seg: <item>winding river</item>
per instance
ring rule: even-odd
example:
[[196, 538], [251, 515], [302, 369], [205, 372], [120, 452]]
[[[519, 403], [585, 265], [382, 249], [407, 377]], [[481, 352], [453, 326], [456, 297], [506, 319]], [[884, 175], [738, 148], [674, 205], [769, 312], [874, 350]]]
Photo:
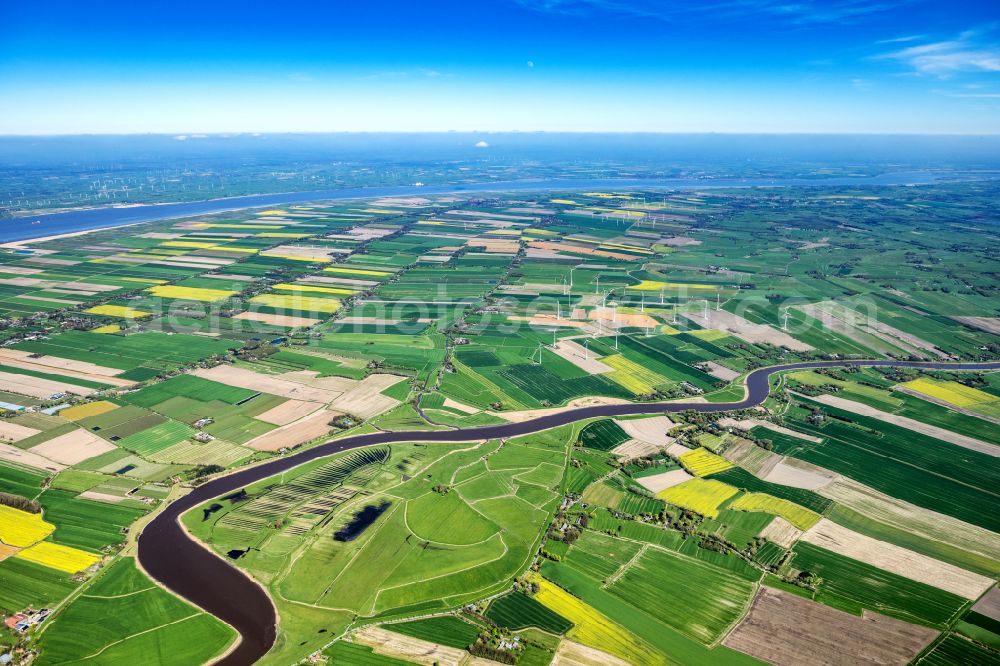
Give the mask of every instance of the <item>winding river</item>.
[[746, 398], [736, 403], [698, 403], [694, 402], [642, 403], [585, 407], [539, 417], [529, 421], [463, 429], [426, 432], [381, 432], [348, 437], [225, 475], [204, 484], [166, 506], [142, 531], [138, 541], [138, 559], [146, 572], [170, 590], [235, 628], [240, 637], [239, 643], [216, 663], [227, 666], [242, 666], [254, 663], [268, 652], [276, 638], [277, 613], [271, 599], [262, 587], [240, 570], [188, 535], [179, 520], [182, 514], [204, 502], [318, 458], [365, 446], [397, 442], [459, 442], [520, 436], [594, 417], [607, 417], [692, 410], [708, 413], [748, 408], [762, 403], [768, 395], [770, 375], [781, 371], [843, 366], [885, 366], [948, 370], [1000, 370], [1000, 362], [968, 363], [916, 362], [882, 360], [805, 362], [758, 369], [746, 377]]

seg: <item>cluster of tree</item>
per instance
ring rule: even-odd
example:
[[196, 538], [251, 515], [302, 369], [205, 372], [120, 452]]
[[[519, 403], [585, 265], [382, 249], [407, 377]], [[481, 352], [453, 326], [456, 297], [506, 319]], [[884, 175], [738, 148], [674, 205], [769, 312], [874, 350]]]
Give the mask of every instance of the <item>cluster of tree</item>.
[[212, 464], [208, 465], [199, 465], [188, 472], [191, 479], [200, 480], [208, 476], [225, 471], [225, 468], [216, 464]]
[[38, 502], [18, 495], [2, 492], [0, 492], [0, 505], [9, 507], [35, 514], [40, 513], [41, 507]]
[[242, 348], [235, 352], [235, 356], [241, 360], [250, 361], [265, 358], [278, 352], [280, 350], [275, 345], [260, 341], [250, 340]]
[[505, 629], [493, 625], [479, 634], [475, 642], [468, 647], [468, 651], [474, 656], [481, 657], [506, 664], [515, 664], [522, 649], [520, 641], [514, 637]]
[[794, 386], [794, 390], [808, 396], [816, 396], [829, 393], [836, 393], [840, 391], [840, 386], [833, 384], [812, 385], [808, 384], [798, 383]]
[[329, 422], [330, 426], [343, 430], [351, 428], [360, 423], [360, 420], [353, 416], [348, 414], [343, 414], [335, 417]]
[[468, 647], [468, 651], [474, 656], [483, 658], [506, 664], [516, 664], [518, 655], [492, 646], [490, 643], [483, 639], [483, 634], [476, 641]]

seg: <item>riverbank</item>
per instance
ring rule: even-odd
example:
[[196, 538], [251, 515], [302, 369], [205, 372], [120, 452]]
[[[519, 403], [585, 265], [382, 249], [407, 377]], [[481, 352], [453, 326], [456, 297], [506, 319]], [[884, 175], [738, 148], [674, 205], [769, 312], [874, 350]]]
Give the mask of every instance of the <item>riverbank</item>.
[[100, 227], [84, 230], [31, 238], [7, 242], [0, 243], [0, 248], [17, 250], [24, 249], [29, 245], [33, 243], [38, 243], [67, 238], [81, 236], [111, 228], [123, 228], [143, 224], [140, 222], [126, 224], [110, 227]]

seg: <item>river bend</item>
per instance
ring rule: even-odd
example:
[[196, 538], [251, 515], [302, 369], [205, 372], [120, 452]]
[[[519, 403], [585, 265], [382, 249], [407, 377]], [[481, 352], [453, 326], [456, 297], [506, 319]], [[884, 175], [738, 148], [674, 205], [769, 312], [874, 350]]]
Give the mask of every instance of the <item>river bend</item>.
[[170, 503], [144, 527], [138, 540], [138, 559], [143, 569], [165, 587], [233, 627], [240, 636], [239, 643], [216, 663], [225, 666], [245, 666], [254, 663], [268, 652], [276, 638], [277, 613], [271, 599], [262, 587], [239, 569], [190, 536], [180, 523], [180, 515], [204, 502], [316, 459], [348, 450], [372, 445], [399, 442], [456, 442], [515, 437], [595, 417], [608, 417], [693, 410], [706, 413], [743, 409], [761, 404], [768, 397], [770, 376], [780, 371], [850, 366], [884, 366], [947, 370], [1000, 370], [1000, 362], [967, 363], [919, 362], [884, 360], [804, 362], [763, 368], [751, 372], [745, 379], [746, 398], [736, 403], [700, 403], [696, 402], [636, 403], [585, 407], [539, 417], [528, 421], [446, 431], [380, 432], [347, 437], [219, 477], [197, 487], [190, 493]]

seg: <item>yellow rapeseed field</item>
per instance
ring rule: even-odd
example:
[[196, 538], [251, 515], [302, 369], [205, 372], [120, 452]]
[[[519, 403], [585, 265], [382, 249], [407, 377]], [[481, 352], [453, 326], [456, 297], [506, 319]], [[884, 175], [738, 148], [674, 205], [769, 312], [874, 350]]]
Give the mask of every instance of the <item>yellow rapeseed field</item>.
[[623, 249], [631, 252], [643, 254], [653, 254], [652, 251], [644, 247], [635, 245], [605, 242], [599, 246], [603, 249]]
[[250, 299], [250, 302], [278, 309], [285, 309], [324, 313], [334, 313], [340, 308], [340, 300], [333, 298], [311, 297], [298, 294], [261, 294]]
[[100, 558], [96, 555], [78, 549], [49, 542], [40, 542], [14, 555], [19, 558], [72, 574], [83, 570], [98, 562]]
[[55, 525], [45, 522], [41, 514], [33, 514], [0, 504], [0, 541], [10, 546], [21, 547], [27, 547], [43, 539], [55, 530]]
[[660, 492], [655, 496], [671, 504], [685, 508], [707, 517], [714, 518], [718, 517], [718, 507], [724, 502], [739, 492], [736, 488], [716, 480], [695, 478]]
[[93, 416], [109, 412], [119, 408], [119, 406], [111, 402], [102, 400], [66, 408], [59, 412], [59, 416], [74, 421]]
[[332, 273], [378, 277], [386, 277], [392, 275], [392, 272], [378, 270], [354, 268], [334, 267], [329, 267], [322, 269], [323, 272]]
[[712, 342], [717, 341], [726, 337], [729, 335], [727, 332], [715, 329], [695, 329], [687, 332], [691, 335], [705, 341]]
[[539, 585], [539, 592], [534, 596], [535, 600], [574, 623], [574, 627], [567, 632], [568, 637], [578, 642], [617, 656], [631, 663], [638, 664], [667, 664], [665, 658], [642, 639], [579, 599], [547, 580], [535, 575], [532, 580]]
[[217, 246], [212, 249], [220, 250], [224, 250], [227, 252], [236, 252], [248, 254], [258, 253], [258, 248], [245, 247], [227, 246]]
[[120, 326], [115, 324], [111, 324], [109, 325], [101, 326], [89, 330], [88, 332], [102, 334], [114, 334], [120, 332], [121, 330]]
[[144, 290], [155, 296], [163, 298], [191, 300], [209, 302], [223, 300], [237, 293], [234, 291], [217, 289], [203, 288], [184, 287], [176, 285], [160, 285]]
[[708, 284], [667, 282], [655, 280], [642, 280], [639, 284], [626, 287], [630, 290], [651, 291], [658, 291], [662, 289], [693, 289], [700, 290], [715, 289], [716, 287]]
[[211, 248], [218, 245], [219, 241], [214, 240], [209, 242], [199, 241], [167, 241], [160, 244], [161, 247], [191, 248], [194, 249], [204, 249]]
[[732, 468], [734, 465], [726, 459], [711, 452], [704, 448], [699, 447], [681, 455], [679, 459], [684, 467], [691, 473], [697, 477], [701, 477], [726, 470]]
[[613, 368], [614, 372], [606, 373], [604, 376], [636, 394], [641, 395], [652, 393], [656, 385], [667, 383], [666, 378], [644, 367], [622, 355], [619, 354], [602, 358], [601, 362]]
[[636, 219], [643, 218], [646, 214], [645, 212], [601, 207], [589, 206], [584, 208], [586, 210], [601, 213], [607, 213], [619, 218], [626, 217]]
[[325, 287], [292, 284], [284, 283], [280, 284], [276, 284], [273, 288], [277, 290], [284, 290], [298, 292], [306, 292], [345, 295], [355, 294], [354, 290], [343, 288]]
[[152, 313], [124, 306], [110, 305], [106, 304], [92, 307], [84, 311], [91, 314], [110, 316], [128, 318], [139, 318], [152, 316]]
[[1000, 399], [992, 395], [953, 381], [940, 381], [928, 378], [919, 378], [900, 385], [906, 388], [949, 403], [961, 407], [969, 407], [988, 402], [994, 402]]
[[743, 495], [732, 502], [727, 508], [749, 512], [763, 512], [780, 516], [799, 529], [807, 530], [820, 520], [820, 515], [812, 511], [790, 501], [772, 496], [765, 493], [752, 492]]

